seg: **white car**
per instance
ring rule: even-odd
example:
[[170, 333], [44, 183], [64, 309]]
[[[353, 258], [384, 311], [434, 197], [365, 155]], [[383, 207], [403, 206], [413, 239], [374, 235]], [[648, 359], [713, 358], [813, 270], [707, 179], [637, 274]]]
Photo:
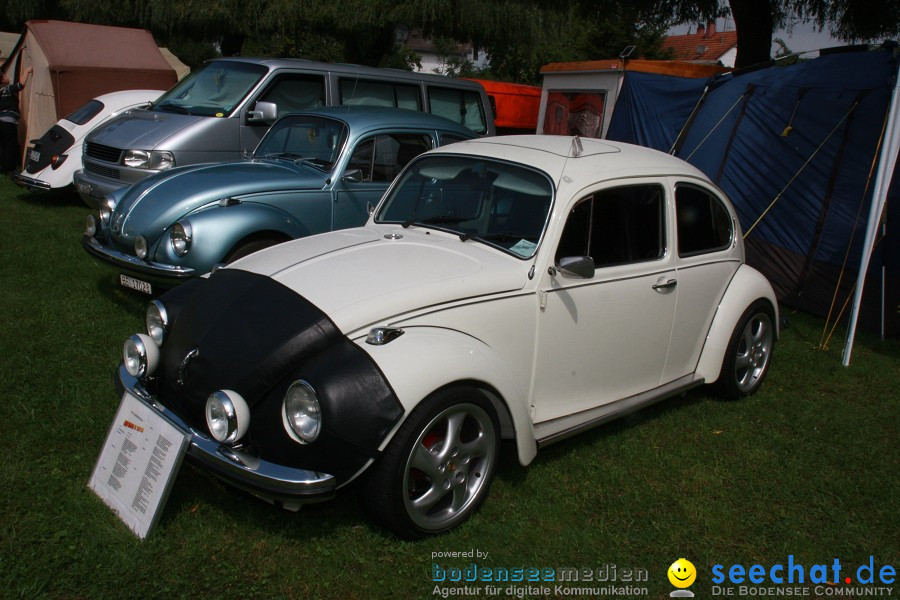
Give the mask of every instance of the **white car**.
[[75, 171], [82, 168], [82, 146], [85, 137], [92, 129], [111, 118], [128, 110], [145, 107], [162, 94], [163, 90], [125, 90], [102, 95], [91, 100], [58, 122], [39, 139], [31, 140], [31, 144], [26, 151], [24, 170], [13, 178], [16, 182], [33, 191], [48, 191], [72, 186]]
[[540, 447], [662, 399], [714, 381], [727, 397], [741, 397], [755, 392], [765, 379], [778, 333], [778, 306], [771, 286], [761, 274], [744, 263], [744, 248], [736, 214], [724, 194], [697, 169], [666, 154], [625, 144], [558, 136], [510, 136], [460, 142], [419, 155], [398, 177], [364, 227], [308, 237], [261, 251], [180, 287], [150, 303], [146, 333], [128, 338], [117, 378], [120, 393], [139, 398], [191, 437], [187, 457], [231, 484], [290, 508], [330, 497], [336, 489], [362, 477], [363, 501], [375, 519], [400, 535], [413, 538], [443, 532], [465, 520], [485, 498], [497, 466], [500, 439], [513, 439], [521, 464], [531, 463]]

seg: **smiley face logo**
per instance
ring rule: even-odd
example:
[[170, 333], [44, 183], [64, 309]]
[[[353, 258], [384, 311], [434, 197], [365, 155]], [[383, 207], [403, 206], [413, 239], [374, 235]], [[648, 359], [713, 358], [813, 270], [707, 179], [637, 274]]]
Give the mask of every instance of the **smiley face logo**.
[[672, 585], [678, 588], [686, 588], [693, 584], [696, 578], [697, 573], [693, 564], [685, 558], [680, 558], [669, 567], [667, 574]]

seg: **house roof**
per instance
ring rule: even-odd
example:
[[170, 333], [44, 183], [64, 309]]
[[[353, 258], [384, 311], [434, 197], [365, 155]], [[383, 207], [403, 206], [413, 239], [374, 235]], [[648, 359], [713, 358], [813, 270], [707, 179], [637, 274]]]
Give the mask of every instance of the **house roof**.
[[673, 50], [675, 59], [695, 62], [710, 63], [715, 63], [730, 50], [737, 46], [737, 31], [717, 31], [714, 21], [705, 25], [699, 25], [696, 33], [691, 34], [668, 36], [663, 43], [663, 47]]

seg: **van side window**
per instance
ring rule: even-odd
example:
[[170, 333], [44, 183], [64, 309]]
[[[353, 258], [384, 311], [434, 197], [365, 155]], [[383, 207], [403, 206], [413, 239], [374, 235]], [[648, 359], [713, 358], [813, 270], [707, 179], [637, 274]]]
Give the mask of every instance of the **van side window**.
[[484, 133], [488, 130], [481, 104], [481, 98], [479, 94], [473, 91], [433, 86], [428, 86], [428, 99], [431, 114], [447, 118], [468, 128], [476, 133]]
[[734, 229], [731, 216], [721, 201], [711, 193], [693, 186], [680, 184], [676, 187], [675, 200], [677, 217], [678, 247], [679, 256], [683, 257], [723, 250], [729, 247], [733, 239]]
[[340, 105], [359, 105], [392, 107], [422, 111], [419, 87], [412, 85], [344, 78], [340, 78]]
[[287, 113], [308, 108], [324, 106], [326, 102], [325, 93], [325, 81], [323, 76], [295, 74], [277, 75], [274, 80], [257, 100], [276, 103], [279, 116]]
[[657, 260], [665, 256], [666, 244], [665, 239], [663, 189], [657, 185], [637, 185], [604, 190], [584, 199], [572, 209], [567, 219], [555, 257], [558, 264], [561, 258], [569, 256], [589, 256], [593, 258], [596, 268]]
[[423, 134], [397, 134], [382, 134], [365, 140], [359, 143], [350, 158], [347, 170], [358, 169], [362, 171], [364, 182], [391, 182], [404, 166], [414, 158], [432, 147], [431, 137]]

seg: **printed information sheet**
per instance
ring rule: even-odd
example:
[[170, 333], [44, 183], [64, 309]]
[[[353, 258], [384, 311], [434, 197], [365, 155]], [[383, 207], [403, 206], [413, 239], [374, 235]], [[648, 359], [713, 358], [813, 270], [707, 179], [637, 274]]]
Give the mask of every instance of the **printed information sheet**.
[[141, 539], [145, 538], [157, 521], [188, 446], [190, 436], [172, 424], [139, 399], [126, 392], [122, 400], [88, 485]]

